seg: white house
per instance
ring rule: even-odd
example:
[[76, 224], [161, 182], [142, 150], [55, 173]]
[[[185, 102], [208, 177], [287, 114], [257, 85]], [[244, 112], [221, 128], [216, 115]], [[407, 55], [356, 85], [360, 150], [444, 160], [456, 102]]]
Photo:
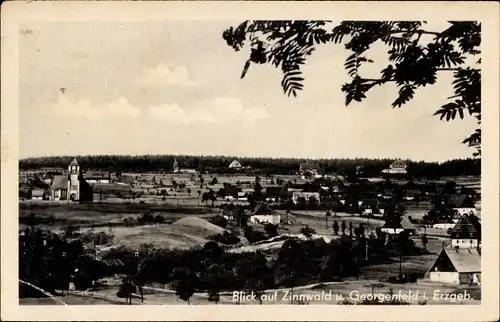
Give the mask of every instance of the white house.
[[440, 229], [444, 229], [446, 230], [452, 228], [454, 228], [456, 224], [455, 222], [448, 223], [444, 222], [439, 222], [441, 223], [436, 223], [432, 225], [432, 228]]
[[454, 194], [449, 197], [447, 202], [449, 206], [450, 206], [455, 210], [461, 215], [467, 214], [471, 214], [477, 215], [477, 211], [473, 197], [465, 194]]
[[389, 169], [386, 169], [382, 170], [382, 173], [389, 175], [406, 175], [407, 173], [407, 164], [400, 160], [396, 160], [390, 165]]
[[426, 278], [432, 281], [454, 284], [472, 284], [481, 285], [481, 257], [480, 250], [476, 248], [468, 249], [453, 248], [444, 248], [438, 256], [436, 260], [427, 273]]
[[313, 197], [317, 200], [318, 203], [320, 200], [320, 194], [317, 192], [308, 192], [295, 191], [292, 195], [292, 200], [296, 205], [298, 202], [300, 197], [304, 198], [306, 202], [308, 202], [312, 196]]
[[268, 223], [270, 224], [277, 225], [281, 222], [281, 218], [280, 214], [271, 209], [267, 204], [263, 203], [259, 203], [250, 217], [250, 222], [260, 224]]
[[386, 223], [381, 227], [381, 231], [388, 234], [396, 234], [396, 235], [404, 231], [408, 231], [411, 235], [412, 234], [418, 229], [418, 225], [411, 223], [407, 216], [403, 216], [399, 225], [395, 226], [391, 226]]
[[229, 168], [236, 169], [242, 168], [242, 166], [240, 162], [236, 160], [234, 160], [230, 163]]
[[88, 183], [110, 183], [111, 179], [111, 177], [110, 172], [106, 171], [86, 171], [83, 176], [87, 182]]
[[451, 232], [451, 247], [457, 247], [461, 249], [468, 248], [473, 248], [477, 247], [481, 245], [481, 225], [477, 216], [471, 215], [463, 215], [453, 228]]
[[32, 195], [31, 199], [34, 200], [43, 200], [45, 197], [45, 191], [41, 189], [35, 189], [33, 190], [32, 191]]

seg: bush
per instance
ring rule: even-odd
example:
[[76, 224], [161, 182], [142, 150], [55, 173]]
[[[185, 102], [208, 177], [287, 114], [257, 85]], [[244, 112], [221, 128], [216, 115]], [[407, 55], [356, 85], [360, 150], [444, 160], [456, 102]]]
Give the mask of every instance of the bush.
[[269, 236], [270, 237], [274, 237], [278, 235], [278, 227], [277, 225], [269, 224], [265, 224], [264, 227], [265, 231]]
[[262, 241], [267, 239], [267, 237], [263, 232], [255, 230], [250, 227], [247, 227], [245, 230], [244, 234], [248, 241], [252, 244], [257, 242]]
[[209, 222], [220, 227], [225, 229], [227, 227], [228, 221], [227, 219], [220, 215], [216, 215], [218, 216], [211, 217], [209, 220]]
[[78, 234], [78, 232], [80, 228], [79, 226], [69, 225], [64, 230], [64, 237], [66, 238], [70, 238]]
[[156, 215], [153, 220], [154, 223], [158, 223], [160, 224], [165, 223], [165, 217], [161, 215]]
[[154, 217], [150, 212], [146, 212], [142, 214], [141, 214], [137, 220], [138, 223], [140, 224], [144, 224], [153, 223], [154, 221]]
[[316, 234], [316, 231], [308, 226], [306, 225], [305, 227], [301, 228], [300, 233], [305, 235], [306, 237], [311, 238], [313, 234]]
[[122, 283], [120, 284], [118, 292], [116, 293], [117, 297], [122, 298], [127, 298], [131, 297], [132, 293], [136, 292], [135, 291], [135, 288], [130, 282], [126, 281], [122, 281]]
[[105, 232], [101, 231], [102, 232], [94, 233], [90, 232], [83, 234], [80, 238], [80, 240], [84, 243], [94, 243], [99, 246], [101, 245], [105, 245], [113, 243], [114, 235], [110, 234], [106, 234]]
[[132, 225], [136, 224], [136, 219], [134, 218], [129, 216], [129, 217], [122, 218], [124, 219], [122, 220], [125, 225]]
[[228, 232], [226, 231], [222, 234], [217, 234], [209, 237], [209, 239], [213, 240], [213, 241], [227, 245], [233, 245], [237, 244], [241, 241], [240, 240], [234, 232]]

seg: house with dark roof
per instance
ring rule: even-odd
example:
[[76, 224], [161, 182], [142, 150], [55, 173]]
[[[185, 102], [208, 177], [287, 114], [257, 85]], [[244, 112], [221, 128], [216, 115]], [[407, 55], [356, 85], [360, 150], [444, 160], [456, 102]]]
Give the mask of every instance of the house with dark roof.
[[53, 177], [52, 182], [50, 188], [52, 192], [51, 196], [53, 200], [67, 200], [68, 198], [68, 176], [66, 175], [58, 175]]
[[360, 208], [362, 209], [363, 214], [376, 214], [380, 213], [379, 209], [379, 205], [380, 203], [378, 199], [374, 198], [363, 199], [359, 204]]
[[275, 225], [279, 224], [281, 220], [280, 214], [275, 211], [269, 207], [266, 203], [262, 202], [259, 202], [252, 213], [250, 217], [250, 222], [254, 223], [258, 223], [262, 224], [267, 223]]
[[405, 231], [409, 233], [410, 234], [414, 234], [419, 227], [418, 225], [412, 223], [407, 216], [402, 216], [401, 219], [400, 223], [397, 225], [391, 225], [386, 223], [381, 227], [381, 231], [388, 234], [395, 235], [400, 234], [400, 233]]
[[34, 200], [43, 200], [47, 199], [46, 192], [42, 189], [33, 189], [31, 192], [31, 199]]
[[458, 211], [460, 215], [467, 214], [472, 214], [476, 215], [477, 211], [475, 205], [475, 201], [472, 195], [462, 194], [451, 194], [446, 201], [447, 204], [452, 208]]
[[299, 169], [299, 173], [301, 177], [311, 176], [314, 177], [321, 177], [320, 172], [319, 166], [315, 163], [309, 162], [304, 163], [300, 164]]
[[426, 278], [432, 281], [454, 284], [472, 284], [481, 285], [481, 254], [479, 248], [471, 248], [467, 249], [455, 248], [443, 248], [435, 261], [427, 272], [426, 274]]
[[474, 215], [469, 215], [465, 214], [467, 215], [463, 215], [453, 228], [450, 233], [452, 244], [451, 242], [451, 247], [466, 248], [470, 248], [479, 247], [481, 243], [481, 224], [478, 217]]
[[110, 183], [111, 179], [111, 175], [109, 171], [86, 171], [83, 176], [86, 181], [90, 184], [93, 183]]

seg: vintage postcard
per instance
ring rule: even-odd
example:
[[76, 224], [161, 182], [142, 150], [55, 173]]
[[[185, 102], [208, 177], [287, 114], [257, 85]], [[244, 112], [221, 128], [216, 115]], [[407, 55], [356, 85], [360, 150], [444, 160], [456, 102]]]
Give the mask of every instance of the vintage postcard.
[[2, 214], [1, 317], [5, 320], [389, 320], [489, 321], [498, 319], [499, 171], [499, 4], [491, 2], [250, 2], [246, 1], [142, 2], [34, 2], [7, 2], [2, 5], [2, 147]]

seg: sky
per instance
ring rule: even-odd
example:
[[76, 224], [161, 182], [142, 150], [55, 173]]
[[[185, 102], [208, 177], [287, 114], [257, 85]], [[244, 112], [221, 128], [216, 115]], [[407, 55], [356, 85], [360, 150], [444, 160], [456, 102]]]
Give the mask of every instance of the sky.
[[[346, 107], [341, 87], [349, 78], [343, 66], [349, 52], [339, 45], [320, 45], [304, 66], [304, 90], [295, 98], [284, 95], [281, 86], [281, 72], [270, 65], [252, 65], [243, 80], [240, 76], [249, 51], [236, 52], [221, 39], [223, 30], [238, 23], [231, 21], [165, 21], [161, 22], [53, 22], [27, 23], [21, 27], [19, 41], [19, 67], [20, 87], [19, 96], [20, 158], [37, 156], [119, 154], [127, 155], [156, 154], [223, 155], [246, 157], [350, 158], [397, 158], [432, 161], [471, 157], [474, 150], [460, 143], [476, 128], [475, 120], [470, 117], [449, 122], [442, 121], [432, 114], [453, 94], [449, 76], [439, 77], [437, 85], [417, 90], [414, 100], [400, 108], [392, 109], [391, 104], [397, 97], [396, 87], [385, 86], [371, 90], [364, 101]], [[382, 47], [375, 46], [367, 54], [376, 62], [362, 70], [364, 76], [378, 75], [386, 61]], [[442, 29], [443, 23], [434, 26]]]

